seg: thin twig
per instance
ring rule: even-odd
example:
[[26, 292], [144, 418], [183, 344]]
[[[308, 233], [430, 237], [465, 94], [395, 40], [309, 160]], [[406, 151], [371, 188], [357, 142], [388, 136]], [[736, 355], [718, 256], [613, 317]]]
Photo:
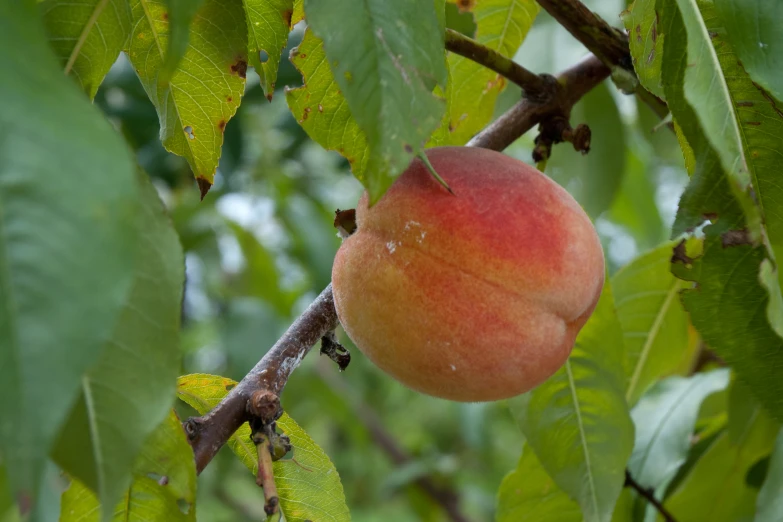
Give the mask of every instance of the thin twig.
[[[396, 466], [403, 466], [412, 460], [409, 454], [399, 445], [395, 439], [385, 428], [382, 421], [373, 409], [363, 401], [359, 395], [351, 391], [344, 380], [336, 378], [336, 374], [319, 365], [316, 369], [323, 381], [339, 395], [344, 398], [351, 407], [356, 418], [367, 430], [375, 443], [390, 459]], [[414, 483], [446, 512], [452, 522], [469, 522], [468, 517], [461, 512], [459, 505], [459, 496], [450, 488], [438, 485], [431, 477], [424, 475], [416, 479]]]
[[677, 522], [674, 517], [655, 497], [653, 488], [645, 488], [638, 483], [626, 468], [625, 475], [625, 481], [624, 486], [632, 488], [634, 490], [659, 512], [666, 522]]
[[[601, 61], [610, 68], [619, 67], [626, 70], [629, 74], [635, 75], [627, 34], [613, 27], [589, 9], [580, 0], [537, 0], [541, 7], [545, 10]], [[637, 98], [649, 106], [661, 119], [669, 112], [665, 103], [640, 85], [635, 91]]]
[[524, 92], [524, 96], [536, 102], [544, 102], [554, 93], [551, 85], [553, 78], [533, 73], [502, 54], [452, 29], [447, 29], [445, 35], [445, 45], [448, 50], [471, 60], [502, 75], [522, 88]]
[[279, 501], [274, 477], [272, 456], [273, 452], [272, 443], [270, 438], [267, 433], [260, 432], [254, 435], [254, 442], [257, 448], [258, 462], [257, 478], [256, 481], [257, 485], [263, 489], [265, 498], [264, 511], [268, 517], [278, 511]]

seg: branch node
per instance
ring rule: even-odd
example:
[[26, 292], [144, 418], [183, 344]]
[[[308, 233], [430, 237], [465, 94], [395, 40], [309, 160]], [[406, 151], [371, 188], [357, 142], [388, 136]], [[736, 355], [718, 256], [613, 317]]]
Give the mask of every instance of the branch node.
[[201, 426], [201, 417], [190, 417], [183, 423], [183, 427], [189, 442], [192, 443], [198, 438]]
[[334, 331], [332, 330], [322, 337], [321, 342], [321, 348], [320, 353], [327, 356], [338, 365], [340, 372], [344, 371], [348, 366], [351, 359], [350, 352], [345, 347], [341, 345], [337, 339]]
[[266, 423], [271, 423], [278, 419], [283, 413], [278, 395], [266, 389], [255, 390], [251, 396], [247, 403], [247, 409], [248, 413]]
[[565, 141], [571, 142], [575, 150], [583, 154], [587, 154], [590, 150], [591, 138], [591, 129], [584, 123], [580, 124], [574, 129], [569, 128], [563, 131], [562, 136]]
[[535, 146], [533, 152], [533, 160], [538, 163], [548, 160], [551, 155], [552, 145], [563, 142], [570, 142], [576, 151], [586, 154], [589, 152], [591, 141], [591, 129], [585, 124], [579, 124], [575, 129], [571, 127], [567, 116], [561, 113], [555, 113], [542, 120], [539, 126], [539, 133], [535, 140]]

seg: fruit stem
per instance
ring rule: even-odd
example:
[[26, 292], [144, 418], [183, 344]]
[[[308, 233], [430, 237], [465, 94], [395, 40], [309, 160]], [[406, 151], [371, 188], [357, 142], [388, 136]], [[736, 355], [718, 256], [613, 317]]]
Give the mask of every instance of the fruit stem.
[[418, 153], [418, 157], [422, 160], [432, 176], [450, 193], [453, 195], [456, 195], [446, 182], [436, 171], [423, 151]]

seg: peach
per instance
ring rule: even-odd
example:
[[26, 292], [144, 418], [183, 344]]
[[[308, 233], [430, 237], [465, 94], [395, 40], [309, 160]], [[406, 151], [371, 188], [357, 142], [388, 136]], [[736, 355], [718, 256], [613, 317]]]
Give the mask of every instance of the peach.
[[573, 347], [576, 336], [594, 310], [604, 283], [605, 264], [601, 243], [589, 218], [567, 191], [533, 167], [499, 152], [469, 147], [438, 147], [426, 151], [431, 163], [456, 194], [452, 195], [432, 177], [420, 159], [416, 159], [371, 208], [364, 193], [356, 209], [357, 230], [341, 244], [333, 264], [332, 279], [336, 312], [347, 335], [377, 367], [410, 388], [435, 397], [464, 402], [494, 401], [519, 395], [541, 384], [564, 364]]

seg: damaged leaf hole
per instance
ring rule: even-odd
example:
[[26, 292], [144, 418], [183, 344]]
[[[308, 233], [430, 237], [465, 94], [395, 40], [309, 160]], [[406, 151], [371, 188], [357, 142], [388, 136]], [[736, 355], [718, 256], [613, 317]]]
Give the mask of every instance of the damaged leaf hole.
[[259, 60], [263, 65], [263, 63], [267, 63], [269, 59], [269, 54], [263, 49], [259, 51]]
[[191, 503], [186, 500], [182, 498], [178, 498], [177, 501], [177, 505], [179, 509], [182, 513], [186, 515], [190, 512], [191, 508]]
[[195, 134], [194, 134], [192, 126], [188, 125], [183, 128], [183, 130], [190, 140], [196, 139], [195, 138]]

